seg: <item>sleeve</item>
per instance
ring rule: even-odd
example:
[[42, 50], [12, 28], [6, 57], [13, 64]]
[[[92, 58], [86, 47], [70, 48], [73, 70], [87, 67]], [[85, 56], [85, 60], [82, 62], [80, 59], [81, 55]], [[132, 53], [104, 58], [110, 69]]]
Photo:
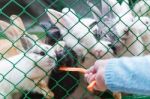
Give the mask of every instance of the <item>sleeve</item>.
[[108, 89], [114, 92], [122, 92], [135, 94], [150, 95], [150, 56], [145, 56], [143, 57], [135, 57], [129, 58], [127, 57], [111, 59], [110, 60], [107, 65], [105, 71], [104, 79]]

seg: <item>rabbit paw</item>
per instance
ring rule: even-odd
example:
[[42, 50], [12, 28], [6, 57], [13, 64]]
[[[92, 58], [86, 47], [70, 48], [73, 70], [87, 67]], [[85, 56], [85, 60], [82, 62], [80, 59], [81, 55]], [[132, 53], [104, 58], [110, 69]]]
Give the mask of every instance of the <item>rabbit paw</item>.
[[41, 91], [44, 96], [46, 96], [46, 99], [52, 99], [54, 97], [54, 93], [49, 89], [46, 82], [42, 80], [43, 81], [39, 82], [38, 86], [43, 90]]

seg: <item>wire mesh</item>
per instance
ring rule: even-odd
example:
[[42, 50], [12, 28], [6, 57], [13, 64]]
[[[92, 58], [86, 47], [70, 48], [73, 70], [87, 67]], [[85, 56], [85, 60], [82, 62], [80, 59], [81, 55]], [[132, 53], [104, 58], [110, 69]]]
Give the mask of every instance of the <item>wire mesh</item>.
[[[22, 99], [44, 99], [47, 97], [54, 95], [53, 99], [114, 99], [112, 92], [108, 91], [104, 92], [105, 93], [99, 92], [90, 93], [86, 87], [87, 85], [82, 75], [78, 73], [70, 72], [66, 72], [58, 71], [56, 67], [64, 66], [79, 67], [88, 68], [98, 59], [103, 59], [115, 57], [130, 56], [140, 56], [144, 53], [149, 53], [149, 42], [144, 43], [141, 39], [145, 33], [149, 32], [148, 23], [143, 21], [142, 16], [148, 16], [149, 10], [149, 5], [147, 0], [143, 1], [146, 6], [148, 10], [143, 13], [142, 14], [134, 9], [135, 5], [140, 1], [136, 0], [129, 0], [129, 5], [126, 0], [118, 0], [118, 3], [128, 5], [130, 10], [123, 13], [124, 9], [120, 9], [117, 13], [115, 8], [116, 4], [112, 6], [108, 3], [109, 0], [67, 0], [29, 0], [25, 1], [17, 0], [7, 0], [5, 1], [0, 1], [0, 17], [1, 15], [0, 24], [0, 53], [1, 57], [0, 66], [2, 62], [6, 63], [6, 68], [0, 69], [0, 99]], [[46, 70], [38, 64], [44, 64], [48, 55], [49, 59], [55, 61], [55, 69]], [[123, 94], [123, 99], [149, 99], [150, 97], [146, 96], [142, 96], [127, 94]], [[132, 13], [135, 18], [135, 20], [132, 24], [128, 25], [128, 20], [126, 16], [131, 13]], [[142, 24], [143, 28], [138, 29], [143, 32], [137, 35], [133, 28], [136, 27], [137, 29], [137, 25]], [[140, 49], [140, 46], [145, 47], [138, 52], [133, 51], [134, 46], [138, 46]], [[133, 37], [131, 42], [128, 44], [125, 43], [128, 37]], [[116, 51], [115, 46], [117, 46], [121, 46], [124, 48]], [[122, 30], [118, 28], [121, 25], [128, 29]], [[71, 9], [61, 11], [64, 7], [73, 8]], [[103, 50], [103, 55], [99, 55], [99, 49]], [[35, 54], [39, 55], [34, 57], [30, 57], [30, 54]], [[105, 41], [111, 43], [111, 47], [106, 43], [102, 41]], [[48, 47], [43, 47], [42, 43], [46, 43]], [[99, 11], [92, 10], [97, 7]], [[55, 55], [49, 54], [49, 52], [57, 54]], [[42, 56], [41, 58], [37, 60], [38, 56]], [[118, 35], [118, 31], [124, 32], [119, 34]], [[60, 41], [64, 41], [66, 45], [65, 45]], [[88, 5], [87, 1], [92, 2]], [[43, 62], [44, 59], [44, 63], [40, 63], [41, 60]], [[28, 70], [25, 70], [26, 66]], [[24, 42], [24, 37], [26, 38]], [[47, 50], [47, 48], [51, 48]]]

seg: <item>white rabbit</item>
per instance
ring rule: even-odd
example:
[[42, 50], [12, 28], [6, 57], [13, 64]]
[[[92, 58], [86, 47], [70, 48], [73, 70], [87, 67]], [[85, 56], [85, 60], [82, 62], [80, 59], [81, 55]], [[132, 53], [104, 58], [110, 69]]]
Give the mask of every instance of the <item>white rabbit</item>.
[[138, 16], [149, 16], [150, 18], [150, 13], [149, 9], [150, 5], [150, 1], [148, 0], [141, 0], [137, 3], [136, 3], [133, 9], [133, 15]]
[[[100, 9], [93, 4], [90, 0], [87, 0], [87, 4], [88, 4], [91, 10], [95, 20], [97, 20], [98, 24], [98, 31], [96, 36], [99, 38], [100, 36], [100, 38], [110, 42], [113, 43], [117, 40], [116, 38], [118, 35], [116, 27], [113, 27], [114, 24], [118, 18], [116, 18], [116, 14], [115, 16], [111, 10], [110, 12], [110, 6], [108, 5], [110, 2], [108, 4], [108, 1], [103, 2], [105, 1], [102, 0], [100, 1], [101, 7]], [[117, 99], [121, 99], [121, 93], [113, 93], [114, 98]], [[117, 6], [114, 8], [117, 8], [118, 5], [120, 8], [120, 4], [119, 6], [116, 1], [110, 1], [114, 4], [111, 5], [116, 4], [115, 6]]]
[[[141, 37], [138, 38], [138, 40], [137, 40], [137, 36], [139, 36], [139, 34], [132, 34], [132, 31], [131, 33], [130, 29], [133, 30], [130, 27], [133, 21], [134, 17], [133, 17], [129, 7], [128, 5], [128, 1], [127, 0], [122, 2], [121, 6], [116, 0], [110, 0], [100, 3], [105, 5], [104, 10], [108, 10], [105, 12], [103, 12], [103, 8], [100, 12], [96, 6], [95, 6], [90, 2], [89, 1], [87, 2], [90, 7], [94, 13], [93, 14], [94, 18], [96, 19], [102, 19], [105, 14], [102, 13], [113, 12], [113, 15], [109, 16], [106, 15], [106, 19], [103, 19], [103, 23], [106, 23], [103, 26], [101, 20], [98, 20], [99, 23], [100, 21], [99, 30], [99, 31], [103, 31], [104, 30], [102, 29], [107, 29], [105, 30], [104, 31], [105, 34], [106, 30], [111, 30], [108, 35], [109, 38], [112, 31], [115, 35], [114, 37], [111, 37], [110, 39], [116, 48], [116, 53], [119, 57], [121, 55], [125, 56], [129, 56], [140, 55], [144, 49], [143, 48]], [[114, 95], [115, 99], [121, 99], [121, 94], [119, 93], [115, 94]], [[106, 5], [105, 3], [106, 2], [110, 5]], [[114, 38], [116, 35], [117, 38], [118, 36], [118, 39]], [[107, 28], [108, 26], [110, 28], [108, 29]], [[108, 8], [111, 7], [112, 9]], [[129, 47], [128, 48], [128, 49], [125, 48]], [[97, 18], [94, 17], [96, 16]], [[138, 45], [138, 49], [137, 47]], [[109, 7], [106, 7], [107, 6]], [[122, 43], [119, 43], [120, 42]]]
[[[99, 24], [99, 31], [101, 31], [99, 35], [107, 35], [106, 38], [106, 40], [108, 40], [112, 42], [116, 48], [116, 53], [118, 56], [122, 55], [129, 56], [133, 56], [132, 54], [138, 55], [139, 54], [143, 51], [140, 50], [134, 51], [131, 49], [135, 49], [135, 48], [138, 44], [142, 46], [138, 41], [131, 45], [132, 42], [135, 41], [136, 36], [133, 35], [134, 38], [131, 39], [131, 36], [126, 43], [122, 39], [126, 38], [124, 37], [129, 38], [125, 35], [129, 33], [124, 33], [127, 31], [128, 31], [130, 24], [134, 18], [132, 15], [132, 14], [129, 7], [128, 6], [128, 1], [123, 1], [121, 5], [115, 0], [108, 0], [107, 3], [106, 5], [105, 2], [102, 1], [101, 3], [102, 5], [102, 11], [98, 10], [99, 9], [95, 6], [89, 1], [87, 2], [90, 7], [94, 13], [93, 14], [94, 18], [96, 16], [98, 17], [94, 19], [99, 19], [101, 18], [105, 24], [103, 25], [101, 21], [102, 20], [98, 20]], [[106, 15], [106, 18], [103, 18], [104, 14], [109, 12], [110, 14], [111, 15]], [[129, 47], [129, 49], [128, 49], [130, 52], [127, 51], [126, 47]], [[105, 10], [106, 12], [103, 12], [103, 8]], [[108, 8], [111, 7], [112, 9]], [[111, 13], [110, 12], [113, 12], [113, 14]], [[108, 5], [109, 4], [111, 5]], [[135, 53], [132, 53], [133, 52]]]
[[82, 56], [86, 54], [88, 52], [92, 53], [92, 54], [98, 58], [105, 55], [106, 53], [110, 51], [110, 53], [106, 55], [108, 55], [112, 56], [111, 53], [113, 53], [108, 46], [108, 43], [101, 41], [97, 42], [97, 41], [92, 33], [98, 29], [97, 25], [95, 25], [89, 29], [92, 24], [96, 22], [96, 20], [89, 18], [84, 18], [79, 20], [74, 10], [73, 9], [65, 8], [62, 11], [62, 13], [54, 10], [52, 9], [48, 9], [47, 13], [49, 17], [52, 22], [52, 23], [56, 24], [56, 25], [61, 31], [62, 36], [63, 34], [63, 39], [66, 43], [66, 45], [72, 48], [73, 48], [74, 51], [78, 53], [77, 54]]
[[[110, 58], [112, 57], [112, 51], [108, 46], [109, 43], [110, 45], [110, 42], [104, 41], [97, 41], [97, 40], [92, 32], [93, 30], [93, 32], [97, 30], [96, 21], [90, 18], [84, 18], [79, 21], [79, 20], [74, 10], [72, 9], [69, 10], [68, 8], [64, 8], [62, 11], [62, 13], [51, 9], [47, 10], [49, 11], [48, 14], [50, 18], [52, 24], [56, 24], [56, 25], [59, 29], [61, 34], [63, 39], [68, 47], [72, 48], [77, 54], [78, 56], [78, 60], [83, 59], [84, 56], [84, 61], [80, 61], [81, 66], [82, 66], [85, 68], [89, 68], [89, 66], [93, 65], [97, 58], [101, 57]], [[49, 25], [45, 23], [46, 24], [42, 24], [42, 26], [47, 32], [51, 33], [51, 36], [49, 36], [49, 40], [52, 41], [51, 39], [57, 39], [53, 41], [57, 42], [56, 40], [60, 40], [61, 37], [57, 38], [60, 34], [58, 34], [59, 32], [52, 33], [52, 31], [47, 31], [50, 29]], [[84, 91], [80, 86], [66, 99], [69, 99], [73, 97], [80, 98], [81, 98], [84, 92]], [[99, 56], [99, 52], [93, 51], [93, 53], [90, 49], [93, 47], [91, 46], [95, 47], [93, 46], [97, 47], [97, 49], [102, 51]], [[87, 86], [85, 81], [81, 77], [80, 84], [80, 85]], [[57, 22], [57, 18], [62, 18], [58, 21], [60, 22]], [[90, 96], [92, 95], [89, 92]], [[54, 38], [50, 37], [53, 36]], [[67, 30], [68, 28], [69, 32]], [[95, 43], [99, 42], [98, 43], [98, 44]], [[85, 37], [83, 36], [86, 35]], [[87, 50], [89, 49], [90, 51]], [[92, 28], [90, 28], [91, 26]], [[56, 29], [55, 27], [54, 29]], [[109, 51], [110, 49], [110, 53]], [[93, 27], [92, 26], [93, 24]]]
[[150, 27], [149, 29], [150, 23], [150, 18], [145, 16], [146, 17], [143, 16], [141, 17], [135, 17], [133, 22], [130, 28], [131, 28], [132, 32], [135, 34], [137, 34], [135, 35], [139, 37], [140, 36], [142, 40], [141, 44], [144, 46], [144, 49], [142, 53], [144, 53], [146, 55], [150, 53]]
[[[112, 50], [107, 46], [111, 43], [110, 42], [99, 40], [101, 41], [97, 41], [97, 40], [94, 36], [94, 32], [97, 31], [98, 28], [95, 23], [96, 23], [96, 20], [89, 18], [84, 18], [79, 20], [73, 9], [64, 8], [62, 11], [63, 13], [56, 11], [52, 9], [48, 9], [48, 11], [47, 13], [49, 17], [53, 24], [57, 24], [55, 25], [59, 28], [64, 40], [66, 44], [66, 46], [68, 46], [74, 50], [77, 54], [79, 57], [79, 61], [81, 57], [82, 60], [84, 56], [84, 61], [81, 61], [81, 66], [85, 68], [88, 68], [93, 65], [95, 61], [99, 58], [111, 58], [113, 57], [113, 53]], [[80, 85], [85, 86], [83, 87], [87, 86], [87, 83], [81, 78], [79, 87], [77, 88], [76, 89], [67, 99], [71, 99], [72, 97], [81, 98], [85, 90], [82, 89]], [[93, 99], [93, 95], [89, 94], [91, 93], [87, 91], [88, 92], [90, 97], [88, 97], [89, 99], [92, 97]], [[89, 27], [93, 25], [94, 24], [96, 25], [91, 28]]]
[[[23, 46], [26, 50], [25, 53], [21, 53], [17, 55], [11, 57], [7, 59], [4, 59], [0, 61], [0, 72], [1, 76], [0, 89], [0, 99], [4, 99], [3, 95], [4, 96], [7, 96], [7, 99], [12, 99], [12, 94], [22, 89], [25, 90], [31, 90], [36, 91], [45, 95], [47, 95], [39, 88], [42, 88], [43, 84], [40, 84], [43, 83], [43, 79], [47, 76], [47, 72], [49, 74], [52, 68], [53, 69], [55, 67], [55, 63], [56, 57], [55, 53], [51, 46], [44, 44], [40, 43], [36, 43], [36, 44], [30, 39], [26, 37], [22, 37], [21, 39], [22, 39]], [[53, 96], [52, 92], [48, 92], [49, 90], [44, 90], [50, 94], [49, 95]], [[35, 86], [38, 85], [38, 87]], [[40, 83], [41, 80], [42, 82]]]
[[[122, 56], [120, 55], [127, 56], [134, 56], [143, 55], [143, 53], [142, 53], [144, 49], [142, 42], [142, 40], [140, 36], [139, 37], [139, 33], [135, 33], [134, 34], [133, 29], [137, 29], [131, 27], [133, 23], [134, 19], [134, 17], [131, 12], [127, 1], [123, 1], [123, 2], [124, 3], [120, 4], [115, 0], [108, 0], [109, 3], [112, 8], [112, 9], [116, 15], [115, 19], [114, 20], [114, 24], [117, 24], [113, 26], [115, 26], [119, 42], [115, 44], [116, 48], [116, 52], [118, 56]], [[137, 47], [138, 45], [138, 49]]]

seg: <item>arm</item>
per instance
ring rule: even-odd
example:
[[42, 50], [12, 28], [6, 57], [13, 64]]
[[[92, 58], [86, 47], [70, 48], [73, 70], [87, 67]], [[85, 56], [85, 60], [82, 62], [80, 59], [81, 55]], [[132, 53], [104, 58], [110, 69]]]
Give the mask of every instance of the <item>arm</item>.
[[[88, 73], [94, 70], [90, 69], [89, 69], [85, 77], [88, 78], [87, 81], [90, 82], [93, 80], [96, 80], [97, 82], [96, 89], [100, 89], [102, 91], [106, 88], [114, 92], [123, 92], [137, 94], [150, 95], [150, 56], [145, 56], [143, 57], [138, 57], [126, 58], [128, 57], [121, 58], [117, 58], [106, 60], [101, 60], [95, 63], [94, 66], [95, 67], [97, 71], [93, 71], [96, 73], [92, 73], [93, 75], [91, 76], [91, 73]], [[88, 76], [86, 76], [90, 74], [91, 77], [94, 77], [92, 78], [91, 78]], [[104, 87], [104, 88], [102, 87], [103, 85]]]
[[147, 95], [150, 95], [150, 56], [146, 56], [144, 57], [139, 57], [127, 58], [111, 59], [108, 63], [105, 69], [105, 72], [104, 77], [105, 83], [108, 89], [112, 90], [110, 91], [115, 91], [131, 93]]

